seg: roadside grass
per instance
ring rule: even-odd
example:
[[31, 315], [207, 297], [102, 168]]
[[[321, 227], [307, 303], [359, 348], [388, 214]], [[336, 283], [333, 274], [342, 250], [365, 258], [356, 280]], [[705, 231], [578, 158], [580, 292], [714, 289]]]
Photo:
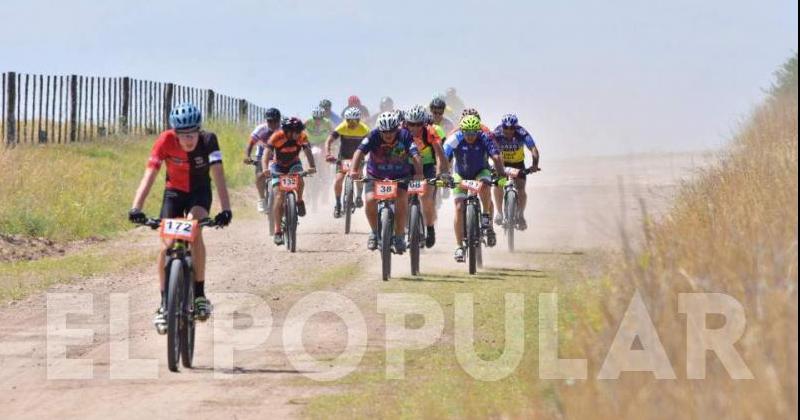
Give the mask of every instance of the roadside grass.
[[[583, 320], [593, 319], [593, 323], [583, 322], [577, 324], [575, 345], [591, 360], [602, 360], [633, 294], [638, 292], [642, 297], [678, 380], [656, 380], [652, 373], [624, 373], [618, 381], [591, 380], [573, 387], [559, 386], [556, 390], [559, 399], [571, 402], [559, 413], [566, 418], [796, 418], [798, 411], [798, 339], [797, 330], [798, 192], [797, 69], [795, 55], [778, 74], [778, 87], [740, 129], [727, 152], [719, 162], [685, 185], [676, 197], [673, 207], [661, 221], [645, 223], [643, 249], [631, 250], [608, 267], [608, 287], [596, 289], [586, 300], [601, 303], [600, 317], [578, 316]], [[747, 329], [734, 346], [755, 378], [736, 381], [717, 356], [705, 357], [707, 369], [704, 380], [687, 380], [687, 317], [678, 313], [678, 294], [691, 292], [727, 294], [743, 306]], [[718, 329], [731, 320], [710, 313], [707, 328]]]
[[[125, 217], [145, 166], [155, 136], [111, 137], [90, 142], [62, 145], [32, 146], [25, 145], [11, 149], [0, 149], [0, 171], [6, 175], [0, 186], [0, 233], [17, 234], [63, 241], [91, 238], [105, 238], [132, 228]], [[243, 186], [252, 180], [252, 167], [243, 165], [237, 160], [243, 153], [248, 134], [246, 127], [227, 124], [210, 123], [206, 129], [217, 133], [226, 163], [226, 179], [231, 187]], [[145, 210], [154, 215], [160, 207], [164, 169], [152, 191]]]
[[157, 249], [145, 250], [136, 247], [132, 248], [118, 247], [112, 250], [105, 249], [98, 243], [83, 252], [68, 255], [61, 257], [50, 257], [32, 261], [24, 261], [0, 263], [0, 304], [13, 300], [20, 300], [35, 292], [43, 290], [55, 284], [68, 284], [77, 280], [103, 274], [129, 269], [133, 266], [139, 266], [156, 258]]
[[[572, 293], [565, 287], [588, 259], [581, 255], [549, 255], [543, 271], [527, 269], [487, 269], [472, 277], [462, 272], [443, 272], [421, 276], [395, 279], [381, 286], [379, 293], [417, 293], [432, 297], [443, 309], [445, 317], [444, 333], [438, 342], [423, 350], [406, 351], [405, 380], [386, 379], [385, 348], [370, 347], [357, 371], [337, 381], [320, 383], [307, 379], [297, 379], [303, 385], [332, 386], [337, 391], [310, 399], [304, 415], [312, 419], [351, 418], [493, 418], [541, 415], [557, 412], [559, 405], [552, 382], [538, 380], [538, 297], [540, 293], [559, 292], [559, 323], [563, 331], [578, 321], [574, 315], [575, 308], [582, 305], [582, 295]], [[454, 351], [454, 298], [456, 293], [470, 293], [474, 300], [474, 319], [475, 353], [483, 360], [496, 360], [505, 349], [505, 293], [521, 293], [524, 297], [524, 354], [520, 363], [510, 375], [497, 381], [481, 381], [470, 376], [459, 364]], [[571, 338], [565, 335], [561, 338], [562, 357], [570, 357]], [[413, 316], [406, 319], [407, 328], [420, 328], [422, 319]], [[568, 267], [573, 272], [550, 271], [549, 267]], [[361, 308], [365, 311], [375, 311], [375, 308]]]

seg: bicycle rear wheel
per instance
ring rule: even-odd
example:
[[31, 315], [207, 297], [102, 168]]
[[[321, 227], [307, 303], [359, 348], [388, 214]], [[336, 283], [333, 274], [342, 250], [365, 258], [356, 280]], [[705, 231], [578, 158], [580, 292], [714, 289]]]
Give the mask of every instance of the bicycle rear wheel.
[[409, 209], [410, 218], [409, 219], [409, 246], [411, 265], [411, 274], [414, 276], [418, 275], [420, 270], [420, 254], [423, 232], [420, 230], [422, 217], [419, 203], [413, 203]]
[[349, 234], [351, 229], [351, 223], [352, 215], [354, 204], [353, 197], [354, 199], [354, 183], [352, 178], [348, 175], [344, 178], [344, 190], [343, 209], [345, 220], [345, 234]]
[[180, 349], [182, 365], [187, 368], [192, 368], [193, 354], [195, 339], [194, 300], [195, 299], [194, 288], [194, 278], [193, 271], [191, 267], [191, 260], [187, 258], [187, 264], [188, 270], [184, 270], [184, 287], [183, 300], [185, 309], [183, 313], [185, 314], [182, 318], [183, 327], [181, 337]]
[[297, 220], [297, 213], [296, 198], [294, 194], [290, 192], [285, 194], [284, 209], [284, 215], [286, 222], [285, 231], [286, 241], [286, 246], [289, 251], [293, 253], [296, 252], [296, 242]]
[[387, 282], [391, 274], [391, 260], [392, 256], [391, 249], [394, 228], [393, 217], [391, 211], [388, 207], [382, 207], [380, 214], [380, 240], [381, 248], [382, 270], [382, 279]]
[[180, 357], [181, 335], [181, 328], [180, 315], [183, 304], [182, 299], [182, 285], [184, 276], [182, 260], [174, 259], [170, 262], [169, 275], [167, 279], [167, 345], [168, 367], [170, 371], [177, 372]]
[[477, 207], [473, 204], [468, 204], [466, 210], [465, 222], [466, 224], [466, 235], [468, 259], [468, 264], [469, 274], [475, 274], [477, 270], [477, 254], [480, 241], [480, 216]]
[[506, 195], [506, 199], [504, 204], [505, 222], [505, 226], [504, 226], [509, 252], [514, 252], [515, 248], [514, 238], [516, 225], [517, 205], [517, 199], [516, 192], [510, 190]]

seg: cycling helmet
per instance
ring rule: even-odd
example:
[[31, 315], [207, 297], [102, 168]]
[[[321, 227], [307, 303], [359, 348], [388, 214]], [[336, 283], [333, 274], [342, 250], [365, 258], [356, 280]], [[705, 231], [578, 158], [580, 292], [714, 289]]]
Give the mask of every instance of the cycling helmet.
[[385, 112], [380, 114], [376, 122], [376, 125], [379, 131], [385, 132], [392, 131], [398, 128], [400, 123], [396, 113], [394, 112]]
[[352, 107], [361, 105], [361, 102], [359, 97], [355, 95], [353, 95], [348, 98], [348, 106]]
[[284, 131], [295, 131], [299, 132], [305, 129], [305, 125], [299, 118], [295, 117], [287, 117], [282, 120], [281, 125], [281, 129]]
[[202, 115], [199, 109], [194, 105], [190, 103], [183, 103], [172, 109], [169, 115], [169, 123], [172, 128], [176, 130], [188, 130], [199, 129], [202, 119]]
[[502, 118], [501, 122], [503, 127], [506, 128], [513, 128], [517, 126], [518, 124], [518, 119], [516, 115], [512, 114], [507, 114], [502, 117]]
[[439, 109], [444, 110], [446, 107], [446, 103], [444, 99], [439, 97], [434, 97], [432, 101], [430, 103], [430, 109]]
[[328, 99], [322, 99], [319, 104], [320, 107], [326, 110], [330, 109], [332, 106], [332, 102]]
[[323, 118], [324, 116], [324, 112], [322, 108], [318, 107], [314, 107], [312, 110], [312, 118], [317, 119]]
[[394, 107], [394, 103], [391, 97], [383, 97], [380, 102], [380, 110], [383, 111], [389, 111], [393, 109]]
[[425, 123], [427, 118], [427, 110], [421, 105], [415, 105], [407, 111], [405, 117], [407, 122], [412, 123]]
[[468, 115], [461, 119], [459, 126], [462, 132], [477, 132], [481, 130], [481, 124], [480, 119], [476, 116], [472, 115]]
[[472, 108], [467, 108], [462, 111], [462, 119], [465, 117], [470, 115], [475, 116], [480, 120], [480, 118], [481, 118], [479, 113], [476, 109]]
[[451, 87], [446, 90], [446, 95], [449, 97], [455, 96], [456, 94], [456, 89], [453, 87]]
[[406, 117], [407, 111], [404, 111], [399, 109], [394, 111], [396, 114], [399, 122], [402, 123], [406, 121]]
[[361, 112], [359, 108], [352, 106], [351, 106], [344, 111], [343, 115], [344, 119], [349, 120], [359, 120], [361, 117]]
[[280, 121], [281, 119], [281, 114], [279, 110], [275, 108], [270, 108], [265, 111], [265, 119], [268, 121]]

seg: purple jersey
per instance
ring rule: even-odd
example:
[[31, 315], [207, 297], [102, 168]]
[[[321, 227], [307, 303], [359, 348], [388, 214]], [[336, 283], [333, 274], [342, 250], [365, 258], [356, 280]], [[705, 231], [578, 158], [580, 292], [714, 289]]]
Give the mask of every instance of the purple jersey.
[[380, 132], [376, 129], [371, 131], [367, 137], [362, 141], [358, 148], [364, 153], [369, 153], [369, 160], [367, 166], [367, 173], [369, 177], [380, 179], [387, 179], [396, 180], [410, 177], [413, 173], [413, 166], [410, 162], [410, 157], [420, 156], [409, 130], [404, 129], [400, 129], [393, 144], [388, 144], [382, 140]]

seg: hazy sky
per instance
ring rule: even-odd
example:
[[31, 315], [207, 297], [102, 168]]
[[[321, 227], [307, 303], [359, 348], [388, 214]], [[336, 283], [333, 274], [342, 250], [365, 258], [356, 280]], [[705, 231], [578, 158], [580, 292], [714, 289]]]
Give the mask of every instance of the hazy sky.
[[339, 110], [349, 94], [358, 94], [372, 111], [380, 97], [388, 94], [400, 105], [428, 102], [433, 94], [453, 85], [468, 105], [478, 108], [493, 126], [502, 113], [515, 111], [537, 139], [544, 153], [554, 156], [703, 149], [721, 145], [769, 85], [772, 71], [798, 49], [798, 6], [796, 0], [542, 1], [336, 1], [146, 0], [3, 0], [3, 22], [0, 26], [0, 71], [111, 76], [129, 76], [207, 88], [305, 116], [321, 97], [330, 97]]

